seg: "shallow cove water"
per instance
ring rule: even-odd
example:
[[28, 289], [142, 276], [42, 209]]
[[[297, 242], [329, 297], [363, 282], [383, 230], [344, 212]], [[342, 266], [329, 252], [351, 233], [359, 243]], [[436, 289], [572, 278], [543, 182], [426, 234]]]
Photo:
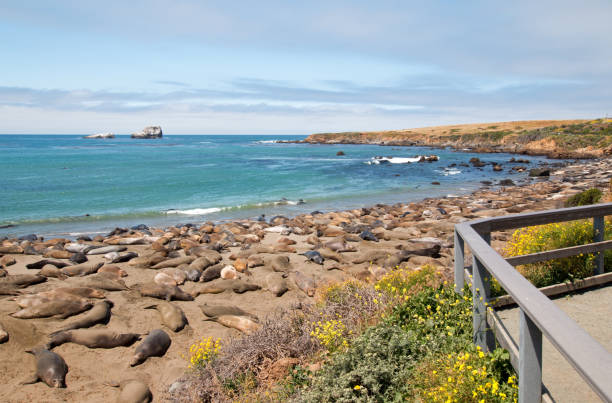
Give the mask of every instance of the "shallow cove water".
[[[85, 139], [76, 135], [0, 135], [0, 231], [0, 235], [20, 235], [31, 233], [47, 236], [76, 236], [80, 234], [104, 233], [117, 226], [129, 226], [142, 223], [159, 226], [256, 217], [264, 213], [268, 218], [279, 213], [290, 216], [306, 212], [350, 209], [381, 203], [409, 202], [425, 198], [469, 192], [479, 187], [482, 180], [521, 179], [527, 174], [510, 173], [509, 154], [484, 154], [418, 147], [386, 147], [374, 145], [319, 145], [278, 143], [274, 140], [298, 140], [305, 136], [236, 135], [232, 136], [199, 135], [195, 136], [173, 135], [153, 140], [136, 140], [124, 135], [111, 139]], [[432, 163], [368, 164], [376, 156], [405, 158], [436, 154], [441, 160]], [[475, 156], [484, 161], [502, 163], [504, 172], [493, 172], [491, 164], [481, 168], [458, 166]], [[545, 157], [530, 157], [529, 167], [548, 161]], [[336, 156], [337, 151], [343, 151], [346, 155]]]

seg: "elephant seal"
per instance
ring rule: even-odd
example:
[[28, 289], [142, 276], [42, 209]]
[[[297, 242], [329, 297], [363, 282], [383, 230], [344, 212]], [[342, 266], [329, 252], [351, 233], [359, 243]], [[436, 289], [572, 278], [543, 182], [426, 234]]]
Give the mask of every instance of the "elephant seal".
[[4, 284], [12, 286], [16, 288], [24, 288], [36, 284], [44, 282], [48, 279], [47, 278], [38, 274], [18, 274], [14, 275], [9, 275], [5, 277], [0, 278], [0, 285]]
[[294, 274], [295, 274], [294, 281], [298, 288], [300, 289], [310, 297], [314, 296], [316, 289], [315, 281], [311, 278], [306, 276], [299, 271], [295, 271]]
[[152, 266], [151, 265], [151, 269], [160, 269], [170, 267], [175, 267], [179, 266], [183, 264], [188, 264], [192, 263], [195, 259], [195, 257], [191, 256], [183, 256], [181, 257], [173, 258], [165, 260]]
[[74, 263], [77, 264], [79, 264], [87, 262], [88, 260], [87, 256], [83, 253], [82, 252], [73, 253], [69, 260]]
[[103, 348], [107, 349], [122, 346], [130, 346], [142, 336], [140, 334], [132, 333], [118, 333], [109, 329], [99, 328], [94, 329], [79, 329], [62, 331], [51, 334], [49, 342], [45, 347], [48, 349], [70, 342], [92, 348]]
[[3, 328], [2, 323], [0, 323], [0, 344], [4, 343], [9, 340], [9, 335], [7, 331]]
[[127, 262], [133, 259], [138, 257], [138, 253], [134, 252], [127, 252], [123, 254], [119, 254], [118, 252], [112, 252], [103, 256], [111, 263], [118, 263]]
[[4, 269], [1, 269], [0, 267], [0, 277], [4, 277], [8, 276], [8, 272]]
[[160, 299], [164, 299], [168, 301], [174, 300], [187, 301], [192, 301], [194, 297], [186, 293], [177, 286], [171, 286], [161, 285], [154, 283], [148, 283], [147, 284], [143, 284], [137, 289], [143, 296], [146, 296]]
[[225, 315], [231, 315], [249, 317], [258, 323], [258, 318], [254, 315], [245, 311], [238, 307], [233, 305], [212, 305], [204, 304], [199, 307], [205, 315], [210, 318], [213, 318]]
[[217, 285], [207, 285], [190, 292], [190, 296], [191, 295], [195, 298], [200, 295], [205, 294], [218, 294], [223, 292], [227, 290], [227, 288]]
[[270, 267], [275, 271], [278, 272], [286, 272], [290, 270], [292, 268], [288, 257], [284, 255], [280, 255], [278, 256], [274, 256], [269, 262]]
[[324, 259], [319, 252], [315, 251], [307, 251], [301, 254], [306, 257], [307, 257], [308, 260], [320, 265], [323, 265], [324, 261]]
[[344, 263], [345, 261], [342, 255], [327, 248], [323, 248], [318, 251], [323, 258], [326, 259], [333, 260], [339, 263]]
[[153, 281], [157, 284], [162, 286], [166, 286], [170, 287], [177, 286], [177, 282], [169, 275], [163, 272], [159, 272], [154, 276]]
[[69, 266], [69, 264], [63, 261], [50, 259], [42, 259], [42, 260], [32, 263], [26, 265], [27, 270], [28, 269], [33, 269], [37, 270], [42, 268], [46, 265], [52, 265], [59, 269], [63, 268], [64, 267]]
[[202, 282], [206, 282], [214, 280], [221, 277], [221, 272], [225, 266], [222, 262], [213, 266], [208, 267], [202, 274], [199, 281]]
[[65, 280], [68, 276], [61, 272], [61, 270], [55, 266], [50, 264], [46, 264], [48, 265], [43, 266], [41, 270], [37, 273], [48, 278], [57, 278], [61, 280]]
[[220, 276], [223, 279], [228, 279], [226, 280], [235, 279], [238, 277], [238, 273], [235, 268], [231, 265], [226, 265], [221, 271]]
[[188, 269], [186, 272], [186, 280], [194, 282], [198, 282], [200, 279], [202, 272], [197, 270], [198, 269]]
[[31, 384], [42, 381], [52, 388], [62, 388], [66, 387], [65, 382], [65, 378], [68, 371], [68, 367], [63, 358], [59, 355], [46, 349], [40, 348], [36, 349], [25, 351], [32, 354], [36, 357], [36, 370], [35, 374], [31, 379], [24, 382], [21, 384]]
[[259, 329], [260, 325], [249, 317], [234, 315], [223, 315], [211, 318], [204, 319], [214, 321], [226, 327], [233, 328], [238, 330], [244, 333], [249, 333]]
[[93, 305], [89, 302], [83, 299], [77, 300], [71, 300], [53, 299], [55, 300], [44, 301], [37, 305], [25, 308], [10, 314], [13, 318], [26, 319], [43, 318], [56, 316], [63, 319], [90, 309]]
[[175, 280], [176, 284], [176, 285], [180, 285], [184, 284], [186, 279], [187, 279], [187, 275], [183, 269], [179, 268], [167, 268], [161, 270], [161, 273], [168, 275]]
[[371, 231], [366, 229], [367, 230], [362, 231], [359, 235], [360, 238], [367, 241], [379, 242], [379, 240]]
[[96, 288], [108, 291], [123, 291], [129, 289], [122, 280], [118, 279], [112, 279], [105, 276], [106, 272], [101, 274], [95, 274], [84, 278], [80, 281], [80, 285], [88, 287]]
[[57, 332], [65, 331], [82, 328], [88, 328], [99, 323], [108, 323], [111, 313], [111, 309], [114, 305], [110, 300], [105, 300], [96, 303], [89, 311], [74, 321], [58, 330]]
[[340, 240], [333, 240], [325, 243], [323, 246], [328, 248], [336, 252], [355, 252], [356, 250], [355, 248], [342, 239]]
[[144, 309], [156, 309], [160, 314], [162, 323], [174, 332], [177, 332], [183, 329], [187, 323], [188, 323], [183, 311], [177, 306], [169, 302], [160, 302], [155, 304], [144, 307]]
[[75, 253], [81, 253], [85, 254], [92, 250], [96, 248], [96, 246], [78, 243], [69, 243], [65, 245], [64, 244], [64, 249], [70, 252]]
[[266, 285], [268, 290], [273, 294], [278, 297], [282, 296], [288, 289], [286, 281], [280, 273], [274, 273], [267, 274], [266, 279]]
[[127, 246], [119, 246], [115, 245], [113, 246], [109, 246], [97, 248], [90, 250], [85, 254], [90, 255], [98, 255], [102, 254], [103, 255], [112, 252], [121, 252], [127, 250]]
[[120, 383], [106, 383], [106, 385], [113, 387], [120, 387], [120, 392], [116, 401], [118, 403], [148, 403], [152, 401], [153, 397], [149, 388], [143, 381], [133, 379], [123, 381]]
[[161, 357], [165, 354], [171, 343], [171, 340], [167, 333], [160, 329], [156, 329], [151, 331], [141, 344], [136, 347], [135, 353], [130, 363], [130, 366], [136, 366], [144, 362], [147, 358], [155, 356], [156, 357]]
[[241, 280], [233, 280], [232, 285], [231, 284], [232, 289], [235, 293], [242, 294], [249, 291], [256, 291], [262, 288], [259, 285], [251, 283], [246, 282]]
[[125, 277], [129, 274], [119, 267], [115, 265], [105, 265], [98, 269], [97, 273], [110, 273], [114, 274], [116, 279], [118, 279], [121, 277]]
[[69, 259], [72, 255], [72, 253], [65, 250], [52, 248], [51, 249], [47, 249], [47, 250], [43, 255], [43, 257], [47, 258], [62, 259]]
[[84, 276], [95, 273], [98, 269], [104, 265], [103, 261], [98, 263], [84, 263], [65, 267], [61, 269], [62, 273], [66, 275], [71, 277], [76, 276]]

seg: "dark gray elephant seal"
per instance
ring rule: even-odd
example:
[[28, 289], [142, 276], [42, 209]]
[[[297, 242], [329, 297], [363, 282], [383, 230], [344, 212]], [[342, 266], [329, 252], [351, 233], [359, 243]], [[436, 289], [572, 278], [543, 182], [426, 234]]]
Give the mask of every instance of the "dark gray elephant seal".
[[42, 381], [52, 388], [62, 388], [66, 387], [65, 382], [65, 378], [68, 371], [68, 367], [63, 358], [59, 355], [46, 349], [40, 348], [39, 349], [27, 350], [26, 352], [33, 354], [37, 360], [36, 365], [36, 371], [34, 376], [29, 380], [22, 383], [25, 384], [31, 384]]
[[100, 323], [108, 323], [111, 314], [111, 310], [113, 303], [109, 299], [95, 304], [91, 310], [84, 314], [73, 322], [61, 328], [58, 332], [82, 328], [88, 328]]
[[62, 331], [52, 334], [49, 343], [45, 346], [49, 349], [53, 348], [62, 344], [70, 342], [92, 348], [113, 348], [121, 346], [129, 346], [139, 339], [141, 335], [133, 333], [120, 333], [107, 329], [81, 329]]
[[155, 329], [149, 333], [149, 334], [140, 345], [136, 347], [135, 354], [130, 363], [130, 366], [136, 366], [144, 362], [149, 357], [160, 357], [164, 355], [171, 344], [171, 340], [167, 333], [160, 329]]
[[152, 401], [153, 397], [149, 388], [143, 381], [132, 379], [123, 381], [120, 383], [107, 383], [108, 386], [119, 387], [120, 391], [116, 401], [118, 403], [148, 403]]
[[301, 254], [308, 258], [308, 260], [320, 265], [323, 265], [324, 259], [322, 255], [317, 251], [307, 251]]
[[186, 325], [188, 323], [183, 311], [177, 306], [169, 302], [160, 302], [146, 307], [143, 309], [156, 309], [160, 313], [161, 319], [163, 324], [173, 331], [177, 332], [183, 329]]

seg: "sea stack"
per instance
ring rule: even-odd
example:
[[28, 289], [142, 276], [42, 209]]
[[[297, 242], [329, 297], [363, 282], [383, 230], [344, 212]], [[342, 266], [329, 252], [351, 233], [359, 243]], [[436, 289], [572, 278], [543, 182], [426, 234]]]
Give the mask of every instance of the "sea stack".
[[144, 128], [141, 132], [131, 134], [131, 138], [144, 139], [151, 139], [162, 138], [162, 130], [160, 126], [149, 126]]
[[87, 135], [89, 136], [85, 136], [82, 138], [89, 139], [110, 139], [115, 138], [115, 135], [112, 133], [96, 133], [98, 134]]

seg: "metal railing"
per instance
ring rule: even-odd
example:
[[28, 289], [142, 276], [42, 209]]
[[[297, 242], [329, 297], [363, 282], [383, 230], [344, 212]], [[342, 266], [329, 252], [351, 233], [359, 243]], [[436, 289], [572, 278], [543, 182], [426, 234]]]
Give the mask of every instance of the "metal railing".
[[[491, 299], [490, 287], [493, 276], [520, 307], [518, 361], [515, 367], [519, 376], [519, 399], [521, 403], [540, 402], [542, 397], [542, 333], [549, 340], [590, 386], [604, 401], [612, 402], [612, 355], [517, 271], [513, 266], [587, 253], [597, 253], [595, 260], [595, 274], [603, 274], [603, 250], [612, 249], [612, 241], [604, 241], [604, 217], [612, 214], [612, 203], [545, 211], [474, 220], [455, 225], [455, 290], [461, 294], [465, 281], [465, 244], [470, 248], [473, 257], [472, 274], [473, 314], [473, 342], [487, 352], [495, 348], [495, 334], [487, 322], [487, 309]], [[490, 246], [491, 232], [588, 218], [593, 218], [594, 228], [594, 243], [505, 259]]]

